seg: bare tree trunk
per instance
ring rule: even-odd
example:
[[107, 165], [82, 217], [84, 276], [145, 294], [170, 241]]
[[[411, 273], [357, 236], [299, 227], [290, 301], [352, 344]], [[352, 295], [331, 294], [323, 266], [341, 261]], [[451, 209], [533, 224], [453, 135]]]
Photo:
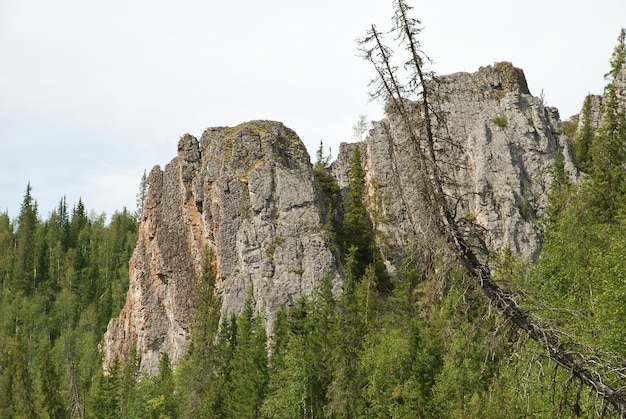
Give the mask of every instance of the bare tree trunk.
[[82, 419], [84, 415], [81, 403], [80, 391], [78, 383], [78, 376], [74, 362], [72, 353], [69, 342], [65, 339], [64, 344], [65, 353], [68, 364], [70, 384], [70, 410], [72, 413], [72, 417]]

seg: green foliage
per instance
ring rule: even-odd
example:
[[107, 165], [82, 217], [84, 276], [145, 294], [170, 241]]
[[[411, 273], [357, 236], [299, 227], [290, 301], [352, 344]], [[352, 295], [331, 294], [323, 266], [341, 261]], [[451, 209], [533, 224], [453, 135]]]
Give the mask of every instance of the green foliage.
[[[404, 263], [389, 277], [381, 264], [365, 202], [365, 178], [358, 146], [351, 158], [350, 187], [343, 204], [343, 224], [336, 227], [331, 204], [328, 211], [329, 240], [334, 240], [337, 227], [344, 273], [343, 292], [335, 299], [330, 274], [324, 277], [324, 287], [277, 313], [271, 338], [266, 336], [264, 319], [254, 313], [252, 289], [241, 314], [222, 314], [213, 253], [205, 248], [202, 274], [196, 288], [195, 312], [188, 351], [174, 371], [167, 353], [162, 355], [157, 375], [140, 377], [138, 356], [131, 351], [125, 360], [116, 359], [105, 375], [97, 348], [109, 318], [121, 308], [128, 285], [128, 261], [136, 240], [137, 222], [134, 213], [115, 213], [107, 225], [103, 216], [88, 217], [82, 200], [69, 211], [64, 197], [46, 221], [41, 219], [29, 184], [17, 220], [0, 212], [0, 417], [191, 418], [436, 417], [619, 417], [610, 407], [602, 404], [595, 393], [584, 390], [571, 373], [552, 362], [491, 306], [474, 284], [455, 269], [430, 276], [409, 247]], [[626, 337], [626, 232], [625, 117], [612, 81], [624, 65], [623, 30], [614, 55], [599, 128], [578, 136], [577, 161], [588, 174], [580, 186], [571, 185], [560, 150], [553, 171], [542, 255], [534, 266], [507, 249], [497, 256], [490, 255], [495, 279], [501, 287], [518, 291], [519, 304], [560, 334], [564, 348], [597, 360], [597, 367], [612, 384], [621, 382]], [[328, 171], [329, 159], [319, 147], [316, 177], [332, 202], [338, 206], [338, 190]], [[268, 257], [282, 243], [278, 235]]]
[[260, 410], [266, 393], [268, 380], [268, 361], [267, 356], [265, 326], [259, 317], [254, 317], [252, 303], [253, 294], [251, 289], [243, 311], [237, 319], [237, 326], [236, 345], [233, 352], [231, 363], [231, 391], [226, 403], [225, 410], [229, 417], [241, 417], [251, 418], [260, 417]]
[[332, 331], [335, 305], [330, 292], [330, 277], [326, 275], [324, 289], [312, 299], [301, 297], [292, 308], [282, 311], [277, 318], [275, 325], [274, 345], [272, 349], [272, 354], [268, 395], [263, 403], [262, 412], [264, 417], [283, 418], [299, 418], [322, 417], [327, 403], [327, 391], [330, 380], [331, 355], [332, 343], [329, 338]]
[[172, 368], [168, 355], [165, 352], [161, 357], [159, 365], [159, 370], [157, 375], [143, 380], [135, 386], [134, 394], [135, 399], [123, 417], [151, 418], [155, 419], [172, 418], [178, 417], [178, 398], [175, 392], [175, 386]]
[[94, 400], [89, 394], [95, 391], [100, 363], [99, 344], [107, 324], [113, 313], [120, 311], [128, 285], [128, 262], [136, 241], [137, 225], [133, 216], [124, 211], [113, 215], [110, 223], [106, 225], [103, 217], [88, 218], [82, 200], [69, 212], [64, 197], [46, 221], [39, 219], [37, 205], [28, 184], [18, 219], [12, 222], [6, 214], [0, 214], [0, 269], [2, 288], [0, 292], [0, 402], [0, 417], [66, 417], [81, 414], [96, 416]]
[[368, 128], [368, 124], [366, 121], [366, 115], [359, 115], [359, 119], [358, 120], [352, 128], [352, 139], [357, 141], [361, 141], [363, 140], [363, 136], [367, 130]]
[[366, 188], [365, 183], [365, 172], [362, 165], [362, 159], [359, 146], [356, 146], [350, 158], [349, 189], [343, 203], [344, 212], [340, 232], [341, 247], [345, 256], [350, 255], [355, 259], [351, 265], [353, 270], [350, 274], [358, 281], [363, 275], [367, 266], [371, 264], [375, 271], [376, 285], [378, 291], [387, 292], [391, 286], [385, 269], [382, 263], [380, 253], [375, 244], [373, 227], [365, 203]]
[[582, 111], [580, 116], [581, 126], [572, 137], [572, 142], [575, 159], [578, 168], [584, 171], [588, 169], [590, 162], [589, 150], [593, 140], [594, 135], [594, 131], [592, 127], [592, 108], [591, 95], [587, 95], [584, 101]]
[[364, 382], [359, 366], [359, 359], [366, 334], [366, 325], [364, 321], [368, 316], [363, 310], [363, 301], [358, 297], [357, 286], [360, 280], [357, 253], [357, 248], [352, 246], [346, 258], [346, 269], [342, 296], [338, 303], [336, 321], [336, 327], [333, 331], [331, 339], [334, 343], [332, 350], [333, 356], [331, 380], [328, 389], [328, 413], [333, 417], [358, 417], [363, 407], [360, 395]]
[[492, 119], [492, 122], [497, 126], [501, 128], [505, 128], [508, 124], [508, 121], [506, 117], [507, 116], [501, 115], [498, 116]]
[[272, 241], [266, 250], [266, 254], [269, 259], [272, 260], [274, 259], [274, 255], [277, 247], [281, 245], [284, 241], [284, 237], [277, 235], [275, 235], [272, 240]]
[[563, 121], [563, 128], [565, 135], [567, 135], [570, 139], [574, 139], [578, 125], [579, 120], [580, 116], [576, 115], [565, 121]]
[[330, 148], [328, 155], [324, 154], [324, 147], [323, 142], [324, 141], [320, 140], [320, 144], [316, 152], [316, 160], [314, 164], [314, 169], [323, 170], [327, 170], [332, 158], [332, 154]]
[[548, 212], [545, 223], [549, 226], [555, 223], [562, 212], [569, 204], [572, 193], [574, 188], [568, 174], [565, 169], [564, 161], [564, 157], [560, 147], [557, 151], [555, 162], [552, 171], [552, 179], [551, 186], [548, 198], [549, 204]]
[[22, 203], [20, 213], [17, 220], [18, 224], [15, 238], [16, 244], [16, 252], [11, 285], [14, 290], [23, 292], [27, 295], [31, 294], [37, 286], [38, 273], [37, 272], [37, 250], [42, 251], [36, 240], [38, 224], [37, 202], [31, 196], [32, 189], [29, 183]]
[[[202, 416], [203, 412], [213, 409], [213, 404], [208, 409], [202, 406], [206, 403], [203, 399], [211, 395], [217, 397], [218, 393], [215, 387], [216, 383], [222, 383], [224, 378], [221, 374], [221, 365], [216, 365], [218, 360], [218, 354], [221, 343], [218, 339], [218, 333], [220, 322], [220, 304], [216, 295], [215, 285], [216, 279], [214, 270], [215, 258], [211, 250], [206, 247], [203, 257], [202, 274], [194, 293], [196, 300], [194, 304], [196, 311], [193, 321], [192, 335], [188, 350], [177, 370], [177, 384], [181, 398], [181, 411], [185, 412], [187, 416], [192, 417]], [[224, 334], [230, 328], [224, 324], [220, 333]], [[204, 374], [197, 374], [198, 370], [204, 371]]]
[[625, 68], [626, 64], [626, 30], [623, 28], [621, 28], [620, 33], [618, 37], [618, 43], [613, 52], [610, 62], [610, 71], [605, 76], [612, 84], [617, 77], [620, 72]]
[[39, 388], [37, 393], [40, 398], [41, 411], [50, 418], [64, 418], [68, 416], [65, 400], [63, 393], [62, 378], [52, 358], [49, 347], [44, 345], [41, 363], [38, 376], [37, 376]]
[[585, 206], [581, 205], [569, 209], [563, 215], [546, 240], [539, 265], [531, 277], [534, 285], [541, 293], [548, 306], [562, 308], [558, 312], [546, 313], [570, 332], [576, 334], [579, 339], [607, 351], [614, 351], [625, 356], [623, 348], [618, 342], [626, 338], [623, 325], [615, 320], [624, 314], [624, 305], [618, 301], [626, 296], [624, 263], [626, 248], [624, 237], [626, 226], [622, 223], [615, 225], [596, 223]]
[[147, 196], [148, 187], [147, 174], [145, 169], [141, 178], [139, 190], [136, 196], [136, 208], [135, 217], [138, 222], [142, 219], [141, 218], [144, 206], [144, 202]]
[[584, 197], [590, 204], [590, 209], [601, 222], [612, 223], [623, 210], [623, 197], [626, 192], [626, 172], [624, 168], [626, 161], [626, 109], [619, 99], [618, 88], [615, 84], [615, 79], [620, 72], [624, 71], [626, 60], [625, 56], [624, 29], [622, 29], [611, 59], [611, 70], [606, 76], [609, 82], [605, 88], [600, 114], [600, 126], [595, 130], [591, 127], [591, 96], [586, 97], [581, 117], [582, 121], [582, 126], [574, 140], [574, 149], [578, 166], [590, 175], [590, 181], [583, 185]]
[[344, 202], [344, 214], [341, 232], [342, 244], [345, 253], [352, 252], [356, 262], [355, 266], [357, 270], [354, 274], [358, 277], [361, 276], [366, 265], [372, 262], [373, 250], [373, 232], [370, 220], [364, 203], [365, 195], [365, 173], [362, 166], [361, 155], [359, 147], [355, 147], [350, 159], [349, 190]]
[[533, 212], [531, 207], [530, 204], [527, 199], [523, 198], [522, 198], [518, 208], [520, 214], [524, 220], [529, 221], [533, 218], [532, 217]]
[[589, 188], [590, 195], [596, 215], [602, 222], [613, 222], [623, 207], [623, 201], [626, 191], [626, 172], [624, 168], [626, 161], [626, 122], [625, 107], [620, 107], [617, 95], [616, 86], [609, 84], [605, 90], [605, 98], [603, 102], [601, 124], [594, 138], [590, 148], [591, 164], [589, 170], [591, 177]]
[[316, 153], [316, 161], [313, 166], [313, 173], [322, 190], [331, 200], [340, 192], [340, 188], [336, 180], [329, 170], [329, 166], [332, 156], [330, 149], [328, 155], [324, 154], [323, 142], [321, 141]]
[[331, 198], [340, 192], [340, 188], [337, 181], [327, 168], [320, 168], [314, 167], [313, 172], [318, 183], [323, 191]]

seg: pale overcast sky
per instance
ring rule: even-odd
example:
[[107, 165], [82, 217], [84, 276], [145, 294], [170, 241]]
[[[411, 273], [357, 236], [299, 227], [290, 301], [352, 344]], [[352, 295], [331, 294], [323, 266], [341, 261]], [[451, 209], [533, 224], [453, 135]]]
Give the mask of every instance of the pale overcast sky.
[[[175, 157], [178, 138], [187, 131], [198, 138], [207, 127], [238, 124], [253, 119], [278, 119], [297, 132], [313, 156], [321, 139], [336, 152], [339, 142], [350, 140], [352, 126], [363, 113], [371, 120], [382, 118], [381, 103], [368, 103], [367, 85], [373, 74], [372, 68], [358, 57], [355, 42], [373, 22], [382, 30], [390, 27], [392, 0], [240, 0], [236, 1], [194, 0], [0, 0], [0, 210], [16, 217], [29, 180], [42, 217], [46, 218], [65, 194], [71, 207], [82, 197], [87, 208], [109, 215], [125, 206], [133, 211], [141, 174], [156, 164], [163, 166]], [[543, 88], [548, 104], [559, 108], [563, 120], [578, 112], [586, 93], [601, 93], [610, 57], [621, 27], [626, 26], [626, 0], [428, 1], [408, 0], [425, 27], [420, 42], [434, 61], [432, 69], [439, 74], [475, 70], [498, 61], [509, 61], [524, 70], [531, 92], [537, 96]]]

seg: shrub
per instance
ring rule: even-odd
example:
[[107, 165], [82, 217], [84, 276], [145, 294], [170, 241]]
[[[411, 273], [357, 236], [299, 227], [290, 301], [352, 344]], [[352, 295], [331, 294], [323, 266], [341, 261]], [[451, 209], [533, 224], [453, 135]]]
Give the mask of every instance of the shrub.
[[502, 115], [495, 117], [492, 121], [493, 123], [499, 127], [503, 128], [507, 126], [508, 122], [506, 117], [507, 116]]

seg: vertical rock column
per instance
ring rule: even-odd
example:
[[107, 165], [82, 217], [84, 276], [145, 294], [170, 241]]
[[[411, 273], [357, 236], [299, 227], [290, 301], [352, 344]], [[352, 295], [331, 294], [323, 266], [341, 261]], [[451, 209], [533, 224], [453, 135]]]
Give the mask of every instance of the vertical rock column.
[[203, 245], [203, 227], [192, 191], [192, 180], [201, 163], [197, 139], [189, 135], [184, 135], [178, 143], [178, 156], [162, 171], [158, 165], [153, 168], [148, 178], [148, 191], [140, 224], [137, 244], [129, 264], [130, 282], [125, 304], [118, 318], [111, 320], [104, 337], [104, 365], [106, 370], [117, 354], [122, 361], [134, 346], [141, 361], [140, 368], [151, 374], [157, 373], [160, 356], [166, 351], [174, 362], [181, 358], [185, 351], [189, 340], [194, 286], [201, 269], [201, 257]]

